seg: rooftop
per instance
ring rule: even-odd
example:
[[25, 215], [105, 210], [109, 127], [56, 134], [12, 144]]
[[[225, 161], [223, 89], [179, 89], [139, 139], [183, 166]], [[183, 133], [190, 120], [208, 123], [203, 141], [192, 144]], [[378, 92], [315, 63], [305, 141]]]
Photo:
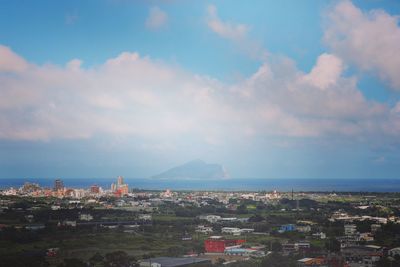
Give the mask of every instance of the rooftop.
[[157, 263], [161, 265], [161, 267], [166, 267], [185, 266], [190, 264], [199, 263], [206, 263], [211, 261], [208, 259], [199, 258], [185, 257], [159, 257], [155, 258], [152, 258], [140, 261], [143, 263]]

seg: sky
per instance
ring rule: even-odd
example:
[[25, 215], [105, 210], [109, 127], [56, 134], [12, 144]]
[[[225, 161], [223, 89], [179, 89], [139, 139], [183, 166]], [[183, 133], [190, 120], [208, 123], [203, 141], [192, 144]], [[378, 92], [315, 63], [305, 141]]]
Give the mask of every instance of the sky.
[[47, 177], [80, 178], [113, 177], [146, 178], [194, 159], [223, 165], [232, 178], [400, 178], [400, 2], [393, 0], [345, 1], [312, 0], [308, 1], [235, 1], [131, 0], [45, 1], [1, 0], [0, 5], [0, 178], [36, 178]]

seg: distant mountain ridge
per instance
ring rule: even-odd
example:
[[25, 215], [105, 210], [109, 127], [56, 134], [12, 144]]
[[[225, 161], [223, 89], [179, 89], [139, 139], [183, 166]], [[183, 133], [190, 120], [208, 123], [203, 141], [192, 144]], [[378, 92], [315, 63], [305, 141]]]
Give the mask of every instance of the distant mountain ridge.
[[197, 160], [193, 160], [184, 164], [170, 169], [157, 175], [150, 177], [156, 179], [180, 179], [185, 180], [204, 179], [225, 179], [229, 178], [228, 174], [222, 165], [218, 164], [210, 164], [198, 159]]

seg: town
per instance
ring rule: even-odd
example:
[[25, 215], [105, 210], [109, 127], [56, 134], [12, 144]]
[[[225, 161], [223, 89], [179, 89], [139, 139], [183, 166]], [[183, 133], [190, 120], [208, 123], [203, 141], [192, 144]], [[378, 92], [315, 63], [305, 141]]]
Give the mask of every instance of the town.
[[21, 188], [6, 188], [0, 191], [0, 256], [3, 266], [153, 266], [329, 266], [345, 267], [400, 266], [400, 193], [326, 192], [267, 192], [263, 191], [255, 192], [202, 191], [142, 190], [129, 187], [120, 175], [107, 190], [93, 184], [90, 188], [68, 188], [67, 183], [60, 179], [55, 179], [53, 188], [43, 188], [39, 184], [25, 183]]

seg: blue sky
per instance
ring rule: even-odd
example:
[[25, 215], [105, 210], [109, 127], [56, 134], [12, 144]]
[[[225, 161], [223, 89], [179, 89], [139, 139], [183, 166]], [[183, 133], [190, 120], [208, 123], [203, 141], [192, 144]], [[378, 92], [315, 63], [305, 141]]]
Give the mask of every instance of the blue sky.
[[400, 68], [400, 27], [397, 17], [400, 13], [400, 2], [393, 1], [251, 1], [158, 1], [103, 0], [96, 1], [0, 1], [0, 14], [0, 177], [107, 177], [121, 175], [128, 177], [148, 177], [171, 167], [197, 158], [224, 165], [232, 177], [288, 178], [398, 178], [400, 153], [400, 79], [397, 73]]

